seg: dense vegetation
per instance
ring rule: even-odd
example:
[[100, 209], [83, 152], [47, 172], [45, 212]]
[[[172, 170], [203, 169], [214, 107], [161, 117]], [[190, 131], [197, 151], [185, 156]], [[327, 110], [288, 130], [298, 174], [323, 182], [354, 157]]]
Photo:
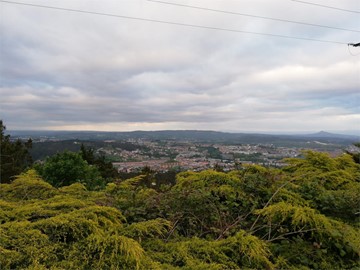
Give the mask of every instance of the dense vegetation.
[[[83, 161], [91, 158], [91, 151], [79, 154], [66, 152], [50, 158], [39, 168], [26, 171], [10, 183], [0, 185], [0, 269], [355, 269], [359, 268], [360, 243], [359, 220], [360, 168], [351, 155], [345, 154], [333, 159], [325, 153], [306, 152], [303, 159], [287, 159], [288, 166], [282, 169], [266, 168], [259, 166], [247, 166], [228, 173], [213, 171], [177, 173], [175, 185], [152, 186], [154, 176], [150, 173], [123, 181], [105, 181], [103, 186], [93, 184], [104, 178], [90, 161]], [[61, 180], [48, 176], [63, 175]]]
[[29, 151], [32, 147], [32, 141], [30, 138], [27, 142], [23, 142], [19, 139], [15, 141], [11, 141], [10, 135], [5, 135], [4, 133], [6, 129], [4, 125], [2, 120], [0, 120], [0, 183], [8, 183], [12, 180], [13, 176], [19, 174], [31, 165], [33, 161]]
[[120, 180], [119, 175], [110, 163], [103, 156], [95, 155], [94, 150], [81, 145], [79, 152], [60, 152], [33, 166], [29, 151], [32, 145], [31, 141], [11, 140], [10, 135], [4, 135], [5, 128], [1, 121], [1, 171], [2, 183], [0, 187], [0, 269], [358, 269], [360, 250], [360, 176], [359, 153], [346, 153], [333, 159], [325, 153], [305, 152], [303, 158], [286, 159], [287, 167], [279, 169], [256, 166], [241, 166], [236, 170], [225, 174], [221, 169], [198, 172], [180, 172], [173, 182], [175, 171], [164, 177], [157, 174], [149, 168], [144, 168], [140, 175], [127, 180]]
[[83, 145], [90, 149], [98, 149], [102, 148], [111, 149], [116, 149], [118, 148], [129, 151], [133, 151], [138, 149], [145, 151], [149, 149], [144, 146], [134, 144], [129, 142], [125, 142], [115, 141], [107, 142], [95, 140], [91, 141], [87, 140], [65, 140], [61, 140], [38, 142], [33, 143], [30, 153], [34, 160], [34, 161], [39, 160], [43, 160], [58, 153], [62, 152], [65, 150], [73, 152], [77, 152], [81, 150], [81, 146]]

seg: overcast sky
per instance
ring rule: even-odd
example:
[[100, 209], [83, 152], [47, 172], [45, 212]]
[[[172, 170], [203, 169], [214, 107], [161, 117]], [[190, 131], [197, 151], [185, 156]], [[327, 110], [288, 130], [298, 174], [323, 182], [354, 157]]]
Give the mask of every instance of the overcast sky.
[[360, 48], [348, 47], [345, 43], [360, 42], [360, 0], [308, 0], [316, 3], [359, 12], [348, 12], [287, 0], [162, 0], [168, 2], [219, 10], [348, 29], [352, 31], [310, 26], [158, 3], [144, 0], [20, 0], [27, 3], [193, 25], [321, 40], [330, 42], [322, 42], [199, 28], [28, 6], [0, 2], [1, 73], [0, 98], [0, 116], [9, 130], [24, 129], [91, 130], [114, 131], [180, 129], [192, 129], [225, 131], [290, 132], [360, 130]]

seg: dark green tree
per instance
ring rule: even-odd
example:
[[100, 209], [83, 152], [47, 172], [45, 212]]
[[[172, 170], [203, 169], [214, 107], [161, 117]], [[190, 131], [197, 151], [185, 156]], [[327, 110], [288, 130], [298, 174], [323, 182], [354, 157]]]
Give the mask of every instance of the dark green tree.
[[57, 154], [47, 159], [44, 164], [36, 166], [36, 168], [39, 173], [45, 180], [51, 184], [56, 187], [66, 186], [76, 182], [80, 182], [84, 184], [88, 189], [94, 189], [100, 187], [102, 187], [105, 183], [98, 170], [95, 166], [89, 164], [81, 157], [80, 153], [65, 151], [65, 152]]
[[359, 149], [357, 150], [359, 151], [355, 152], [346, 151], [347, 154], [351, 155], [353, 159], [356, 163], [360, 164], [360, 142], [352, 144]]
[[1, 163], [0, 180], [1, 183], [7, 183], [11, 182], [14, 176], [19, 174], [22, 172], [32, 164], [32, 160], [31, 156], [29, 152], [32, 146], [32, 141], [30, 138], [27, 142], [23, 142], [19, 139], [15, 141], [12, 141], [10, 135], [4, 135], [6, 128], [3, 124], [3, 120], [0, 120], [0, 159]]
[[88, 164], [94, 164], [95, 162], [95, 156], [94, 149], [92, 148], [88, 148], [82, 143], [80, 148], [80, 152], [81, 156], [84, 160], [88, 162]]
[[119, 174], [115, 167], [114, 167], [112, 163], [106, 160], [105, 156], [101, 155], [96, 155], [94, 149], [85, 147], [82, 143], [80, 150], [81, 157], [90, 165], [92, 165], [96, 166], [102, 177], [103, 178], [107, 180], [107, 181], [112, 180], [119, 178]]

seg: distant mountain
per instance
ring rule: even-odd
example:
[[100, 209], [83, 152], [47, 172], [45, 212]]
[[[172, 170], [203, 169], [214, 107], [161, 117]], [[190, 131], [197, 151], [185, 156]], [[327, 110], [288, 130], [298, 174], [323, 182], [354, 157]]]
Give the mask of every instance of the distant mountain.
[[360, 136], [350, 135], [343, 134], [339, 134], [322, 131], [319, 132], [311, 134], [303, 135], [304, 137], [313, 138], [335, 138], [352, 139], [359, 140], [360, 138]]
[[13, 138], [28, 138], [50, 140], [86, 140], [93, 141], [116, 140], [138, 139], [159, 140], [190, 141], [198, 142], [219, 143], [265, 144], [288, 145], [303, 145], [312, 141], [345, 145], [360, 141], [360, 136], [338, 134], [322, 131], [313, 134], [291, 135], [279, 135], [239, 133], [232, 133], [212, 131], [194, 130], [164, 130], [160, 131], [143, 131], [121, 132], [108, 132], [86, 131], [7, 131]]

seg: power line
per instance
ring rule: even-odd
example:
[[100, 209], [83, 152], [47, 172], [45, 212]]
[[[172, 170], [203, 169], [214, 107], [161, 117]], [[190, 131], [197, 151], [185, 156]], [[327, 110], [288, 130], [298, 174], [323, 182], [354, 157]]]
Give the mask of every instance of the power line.
[[327, 8], [332, 9], [348, 12], [355, 13], [359, 14], [360, 12], [360, 11], [344, 9], [330, 6], [314, 3], [304, 1], [296, 0], [290, 0], [292, 1], [301, 3], [311, 5]]
[[336, 41], [324, 40], [311, 38], [291, 36], [275, 34], [247, 31], [232, 29], [215, 27], [198, 25], [182, 23], [175, 22], [144, 18], [129, 16], [104, 13], [74, 9], [59, 7], [41, 5], [28, 3], [0, 0], [0, 2], [11, 4], [21, 5], [42, 8], [72, 12], [95, 15], [114, 17], [126, 19], [142, 21], [158, 23], [164, 24], [181, 26], [195, 28], [213, 30], [223, 31], [237, 33], [249, 34], [280, 38], [286, 39], [290, 39], [310, 41], [336, 44], [347, 45], [348, 43]]
[[351, 29], [341, 28], [329, 26], [310, 23], [294, 21], [285, 19], [281, 19], [269, 17], [255, 15], [243, 13], [221, 10], [203, 7], [174, 3], [164, 1], [154, 0], [147, 0], [147, 1], [156, 3], [183, 7], [201, 10], [209, 11], [234, 15], [243, 16], [261, 19], [268, 20], [277, 21], [295, 24], [302, 25], [332, 29], [345, 31], [354, 32], [360, 33], [360, 30], [355, 30]]

